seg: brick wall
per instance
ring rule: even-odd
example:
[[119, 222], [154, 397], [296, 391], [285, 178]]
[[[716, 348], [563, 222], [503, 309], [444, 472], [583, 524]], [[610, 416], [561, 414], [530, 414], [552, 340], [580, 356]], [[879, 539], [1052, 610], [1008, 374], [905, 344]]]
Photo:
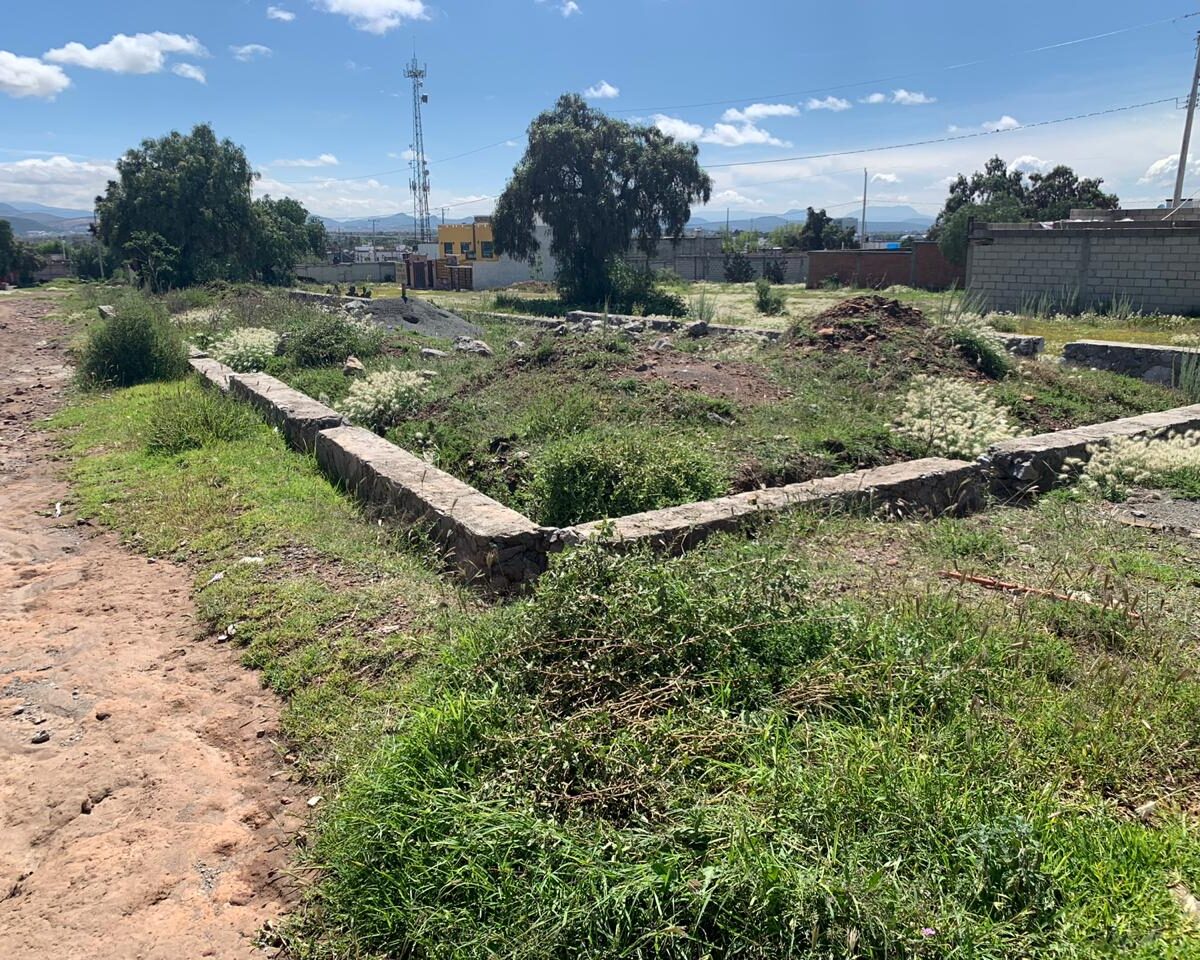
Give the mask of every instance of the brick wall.
[[879, 289], [894, 285], [901, 285], [934, 290], [945, 289], [963, 283], [962, 271], [944, 257], [936, 243], [918, 241], [911, 250], [869, 250], [815, 251], [810, 253], [808, 284], [810, 288], [820, 287], [828, 280], [834, 279], [850, 286]]
[[1145, 313], [1200, 314], [1200, 223], [1149, 221], [1123, 223], [1061, 223], [1050, 230], [1026, 226], [977, 224], [972, 227], [968, 259], [968, 287], [994, 310], [1023, 311], [1036, 305], [1065, 309], [1101, 307], [1116, 301]]

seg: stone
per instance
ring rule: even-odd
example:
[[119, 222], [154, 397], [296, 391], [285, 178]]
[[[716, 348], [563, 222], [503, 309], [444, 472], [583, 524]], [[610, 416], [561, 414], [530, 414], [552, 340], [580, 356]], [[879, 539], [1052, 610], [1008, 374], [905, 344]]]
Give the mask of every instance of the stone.
[[110, 320], [115, 318], [116, 314], [115, 308], [110, 305], [101, 305], [97, 308], [100, 320]]
[[507, 347], [511, 350], [519, 351], [525, 349], [526, 345], [524, 342], [515, 338], [509, 340], [507, 343]]
[[463, 336], [454, 338], [454, 347], [456, 351], [489, 357], [495, 355], [492, 349], [485, 341]]
[[1063, 364], [1113, 372], [1169, 386], [1173, 385], [1185, 360], [1200, 357], [1200, 349], [1160, 345], [1084, 340], [1065, 344], [1063, 351]]
[[41, 730], [32, 737], [30, 742], [33, 744], [42, 744], [48, 742], [51, 737], [49, 731]]
[[673, 345], [670, 339], [665, 337], [660, 339], [654, 344], [653, 349], [657, 351], [663, 351], [670, 350]]
[[685, 335], [691, 338], [700, 338], [708, 335], [709, 331], [709, 325], [707, 321], [703, 320], [698, 320], [685, 325], [684, 330]]
[[366, 368], [360, 360], [353, 356], [348, 356], [343, 367], [343, 375], [349, 377], [355, 377], [364, 376], [366, 372]]
[[292, 446], [303, 451], [312, 450], [317, 433], [321, 430], [342, 424], [346, 421], [340, 413], [266, 374], [234, 374], [229, 377], [231, 395], [249, 402], [259, 410], [267, 421], [278, 428]]
[[420, 356], [425, 359], [440, 359], [449, 356], [447, 352], [439, 349], [428, 347], [420, 349]]
[[1006, 351], [1012, 355], [1022, 357], [1035, 357], [1044, 352], [1045, 344], [1044, 337], [1011, 333], [998, 332], [994, 334], [1004, 347]]

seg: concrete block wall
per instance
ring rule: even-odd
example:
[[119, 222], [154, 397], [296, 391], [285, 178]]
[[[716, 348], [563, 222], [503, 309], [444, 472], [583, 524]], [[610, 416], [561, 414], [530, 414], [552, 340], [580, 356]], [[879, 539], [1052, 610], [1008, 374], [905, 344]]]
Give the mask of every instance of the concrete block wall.
[[988, 309], [1018, 312], [1029, 309], [1040, 300], [1052, 301], [1055, 309], [1084, 309], [1116, 303], [1144, 313], [1200, 314], [1200, 223], [1116, 222], [1099, 224], [1062, 222], [1054, 230], [1025, 226], [977, 224], [973, 227], [969, 247], [967, 282], [969, 289], [984, 300]]
[[1169, 386], [1176, 384], [1185, 361], [1191, 359], [1193, 363], [1200, 357], [1200, 349], [1158, 345], [1086, 340], [1069, 343], [1064, 346], [1063, 360], [1066, 364], [1113, 372]]

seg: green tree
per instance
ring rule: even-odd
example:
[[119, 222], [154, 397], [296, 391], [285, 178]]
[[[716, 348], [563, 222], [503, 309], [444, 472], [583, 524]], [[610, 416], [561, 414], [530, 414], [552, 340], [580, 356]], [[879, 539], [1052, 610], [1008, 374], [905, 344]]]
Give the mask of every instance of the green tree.
[[1044, 174], [1035, 172], [1027, 177], [1020, 169], [1011, 168], [1003, 158], [995, 156], [986, 162], [984, 169], [967, 176], [960, 174], [950, 186], [946, 203], [930, 232], [930, 239], [936, 239], [947, 258], [960, 265], [966, 262], [969, 222], [972, 218], [983, 221], [994, 222], [1047, 221], [1066, 219], [1073, 208], [1115, 209], [1119, 206], [1118, 196], [1102, 191], [1103, 179], [1078, 177], [1070, 167], [1061, 164]]
[[0, 280], [15, 273], [17, 268], [19, 244], [15, 237], [11, 224], [8, 220], [0, 219]]
[[709, 201], [712, 181], [699, 165], [697, 145], [679, 143], [652, 126], [635, 125], [611, 118], [589, 107], [580, 96], [562, 95], [554, 108], [539, 115], [529, 127], [528, 147], [499, 200], [493, 219], [497, 252], [532, 261], [538, 251], [534, 222], [540, 218], [552, 229], [551, 250], [558, 263], [557, 283], [564, 298], [571, 302], [601, 304], [611, 294], [610, 265], [626, 251], [636, 234], [637, 249], [651, 254], [664, 235], [678, 236], [689, 218], [692, 203]]
[[310, 218], [303, 205], [291, 198], [273, 200], [268, 196], [254, 201], [252, 207], [253, 219], [251, 273], [268, 284], [288, 284], [294, 277], [294, 265], [313, 253], [324, 254], [326, 229], [318, 218]]
[[134, 249], [134, 237], [138, 234], [144, 248], [149, 236], [159, 237], [158, 249], [174, 248], [177, 253], [171, 281], [181, 286], [216, 278], [237, 279], [244, 275], [252, 243], [252, 212], [251, 189], [255, 176], [242, 148], [227, 140], [219, 141], [210, 126], [202, 123], [186, 135], [174, 132], [162, 138], [144, 140], [140, 147], [128, 151], [117, 163], [118, 179], [109, 182], [105, 195], [96, 199], [98, 233], [103, 242], [137, 258], [145, 254]]
[[35, 273], [43, 267], [44, 261], [32, 246], [16, 239], [9, 221], [0, 219], [0, 279], [15, 277], [17, 284], [23, 286], [33, 284]]
[[831, 218], [824, 209], [818, 210], [808, 207], [804, 224], [790, 223], [773, 231], [770, 236], [771, 244], [787, 251], [808, 251], [832, 249], [853, 249], [859, 246], [856, 236], [856, 228], [852, 225], [845, 225]]

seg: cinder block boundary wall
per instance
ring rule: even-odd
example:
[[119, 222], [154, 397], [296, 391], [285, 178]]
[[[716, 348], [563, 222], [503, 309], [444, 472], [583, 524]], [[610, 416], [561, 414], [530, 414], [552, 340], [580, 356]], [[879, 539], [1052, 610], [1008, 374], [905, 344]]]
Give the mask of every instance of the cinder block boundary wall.
[[1064, 344], [1063, 363], [1113, 372], [1155, 383], [1171, 386], [1175, 384], [1185, 360], [1200, 356], [1200, 349], [1148, 344], [1126, 343], [1092, 340], [1085, 340]]
[[[1200, 405], [1009, 441], [995, 446], [975, 462], [930, 458], [560, 529], [542, 527], [390, 442], [358, 427], [346, 426], [338, 414], [266, 374], [243, 375], [194, 351], [189, 363], [206, 384], [251, 402], [295, 447], [313, 452], [324, 471], [362, 501], [429, 525], [467, 580], [504, 592], [532, 581], [546, 569], [549, 554], [567, 546], [595, 540], [622, 549], [644, 544], [657, 549], [682, 550], [715, 533], [735, 529], [795, 508], [864, 506], [889, 515], [963, 513], [982, 508], [987, 490], [1004, 495], [1027, 495], [1055, 487], [1067, 458], [1086, 459], [1089, 444], [1102, 444], [1118, 437], [1165, 435], [1200, 428]], [[332, 416], [337, 423], [321, 425]]]
[[[1088, 219], [1056, 222], [1050, 230], [1035, 224], [973, 224], [968, 239], [967, 288], [991, 310], [1017, 312], [1038, 305], [1064, 310], [1087, 309], [1117, 302], [1144, 313], [1200, 314], [1200, 220], [1163, 219], [1164, 211], [1153, 211], [1158, 219], [1136, 218], [1128, 221]], [[1139, 214], [1143, 211], [1117, 211], [1123, 215]]]

